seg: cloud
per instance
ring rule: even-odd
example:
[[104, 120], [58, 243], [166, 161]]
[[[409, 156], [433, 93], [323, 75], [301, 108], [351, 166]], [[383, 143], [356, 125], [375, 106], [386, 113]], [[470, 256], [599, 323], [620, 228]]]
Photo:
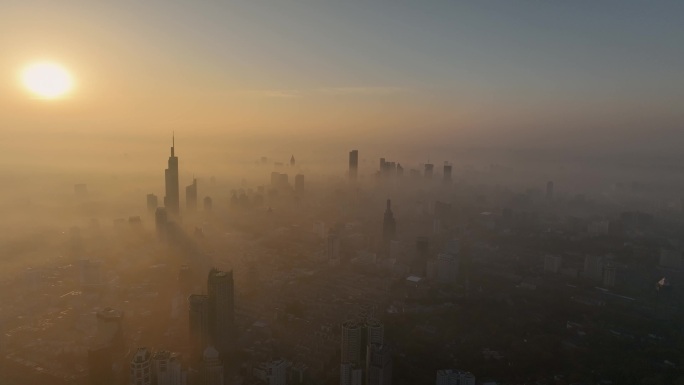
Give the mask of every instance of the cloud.
[[403, 91], [403, 89], [399, 87], [366, 86], [356, 86], [352, 87], [336, 87], [322, 88], [317, 91], [320, 93], [330, 95], [387, 95], [399, 93]]

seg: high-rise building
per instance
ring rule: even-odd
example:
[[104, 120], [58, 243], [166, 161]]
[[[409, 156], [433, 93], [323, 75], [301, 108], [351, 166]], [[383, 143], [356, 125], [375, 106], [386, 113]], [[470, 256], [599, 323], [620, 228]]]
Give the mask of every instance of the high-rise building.
[[340, 385], [363, 385], [363, 369], [355, 364], [349, 363], [342, 363], [340, 366]]
[[158, 200], [157, 195], [149, 193], [151, 194], [147, 194], [147, 208], [150, 213], [154, 213], [158, 206]]
[[158, 207], [155, 212], [155, 226], [157, 234], [160, 239], [165, 240], [167, 236], [168, 232], [168, 216], [167, 209], [162, 207]]
[[186, 186], [186, 208], [191, 211], [195, 211], [197, 208], [197, 179], [193, 177], [193, 184]]
[[204, 209], [206, 211], [211, 211], [213, 207], [213, 201], [211, 197], [210, 196], [206, 196], [203, 201]]
[[170, 214], [175, 216], [179, 216], [179, 178], [178, 159], [175, 155], [175, 136], [172, 141], [171, 154], [168, 160], [168, 166], [165, 172], [165, 190], [164, 205]]
[[457, 370], [445, 369], [447, 370], [437, 370], [436, 380], [435, 385], [475, 385], [475, 378], [473, 374], [469, 372]]
[[214, 347], [208, 346], [203, 353], [203, 358], [200, 385], [224, 385], [224, 366], [219, 357], [219, 353]]
[[400, 163], [397, 163], [396, 168], [396, 173], [397, 177], [402, 177], [404, 174], [404, 170], [403, 165], [402, 167]]
[[189, 323], [190, 343], [193, 356], [192, 359], [199, 359], [203, 351], [210, 343], [209, 297], [206, 295], [193, 294], [188, 297], [189, 313]]
[[187, 373], [183, 370], [182, 365], [181, 355], [177, 353], [173, 353], [168, 351], [157, 351], [152, 355], [153, 379], [153, 383], [156, 385], [186, 385], [187, 381]]
[[108, 345], [99, 345], [88, 349], [88, 357], [87, 361], [88, 367], [88, 385], [113, 385], [116, 383], [114, 371], [113, 372], [114, 360], [112, 347]]
[[361, 313], [357, 319], [346, 321], [342, 326], [341, 355], [340, 378], [340, 385], [362, 385], [364, 382], [364, 368], [365, 374], [369, 374], [369, 365], [373, 364], [374, 368], [374, 379], [378, 378], [388, 378], [387, 375], [384, 377], [376, 370], [378, 365], [381, 367], [380, 371], [387, 370], [386, 366], [380, 365], [381, 362], [386, 364], [387, 362], [377, 356], [372, 361], [367, 355], [373, 350], [368, 346], [373, 345], [377, 347], [383, 346], [384, 340], [384, 329], [383, 325], [372, 317], [372, 310], [366, 309]]
[[358, 170], [358, 150], [353, 150], [349, 152], [349, 179], [353, 181], [357, 180]]
[[446, 161], [443, 167], [443, 183], [446, 184], [451, 184], [452, 182], [452, 166], [447, 162]]
[[434, 171], [434, 165], [430, 163], [426, 163], [424, 166], [424, 177], [427, 179], [432, 179]]
[[552, 181], [548, 181], [546, 185], [546, 198], [547, 200], [551, 200], [553, 199], [554, 191], [554, 182]]
[[292, 155], [290, 161], [290, 167], [294, 167], [295, 165], [295, 160], [294, 155]]
[[146, 347], [140, 347], [136, 352], [130, 362], [130, 370], [129, 385], [152, 385], [152, 368], [151, 353]]
[[256, 377], [270, 385], [286, 385], [287, 379], [288, 369], [291, 365], [291, 363], [283, 359], [279, 359], [269, 362], [265, 362], [260, 364], [254, 368], [253, 372]]
[[227, 272], [212, 268], [209, 273], [208, 278], [209, 318], [209, 328], [213, 343], [224, 359], [228, 357], [234, 345], [235, 332], [234, 327], [234, 283], [232, 270]]
[[392, 363], [390, 350], [387, 346], [379, 344], [370, 343], [367, 348], [368, 352], [367, 353], [366, 376], [367, 378], [366, 385], [391, 385], [392, 381]]
[[99, 288], [102, 284], [101, 271], [101, 263], [98, 261], [92, 261], [88, 259], [79, 261], [80, 275], [80, 282], [82, 290], [91, 290]]
[[390, 241], [394, 239], [396, 235], [396, 222], [393, 213], [391, 209], [391, 200], [387, 199], [386, 210], [384, 214], [383, 225], [383, 248], [386, 254], [389, 252]]
[[297, 174], [295, 177], [295, 192], [300, 194], [304, 192], [304, 175], [302, 174]]
[[361, 365], [361, 350], [365, 345], [365, 328], [363, 324], [356, 321], [348, 321], [342, 324], [341, 356], [341, 362], [357, 365]]

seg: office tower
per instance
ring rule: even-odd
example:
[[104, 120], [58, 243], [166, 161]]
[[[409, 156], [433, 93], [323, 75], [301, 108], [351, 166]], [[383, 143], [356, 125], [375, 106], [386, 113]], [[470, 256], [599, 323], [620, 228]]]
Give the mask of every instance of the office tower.
[[137, 350], [130, 362], [130, 374], [129, 381], [130, 385], [152, 385], [151, 353], [146, 347], [142, 347], [137, 349]]
[[125, 342], [123, 332], [123, 319], [124, 315], [123, 311], [107, 307], [96, 312], [97, 327], [96, 342], [99, 344], [109, 345], [112, 347], [114, 354], [122, 353], [125, 348]]
[[165, 190], [164, 205], [168, 211], [172, 216], [178, 216], [179, 212], [179, 186], [178, 159], [175, 155], [175, 137], [172, 139], [171, 154], [168, 160], [168, 167], [165, 171]]
[[295, 159], [293, 155], [292, 154], [290, 161], [290, 167], [294, 167], [295, 165]]
[[366, 331], [364, 325], [356, 321], [346, 321], [342, 326], [341, 357], [341, 362], [357, 365], [361, 364], [361, 350], [365, 345], [365, 333]]
[[383, 227], [383, 246], [386, 256], [389, 252], [390, 241], [394, 239], [396, 235], [396, 222], [391, 209], [391, 200], [388, 198], [387, 203], [386, 210], [384, 214]]
[[446, 369], [446, 370], [437, 370], [436, 380], [435, 385], [474, 385], [476, 384], [474, 375], [469, 372], [457, 370]]
[[203, 201], [204, 210], [207, 211], [212, 211], [213, 205], [213, 201], [211, 197], [210, 196], [206, 196]]
[[224, 366], [219, 357], [219, 353], [214, 347], [208, 346], [203, 353], [202, 372], [202, 378], [200, 382], [201, 385], [224, 385]]
[[189, 322], [190, 342], [193, 358], [194, 359], [199, 359], [203, 351], [210, 344], [210, 326], [209, 297], [206, 295], [193, 294], [188, 297], [189, 313]]
[[154, 213], [158, 206], [158, 200], [157, 195], [149, 193], [151, 194], [147, 194], [147, 208], [149, 212]]
[[152, 357], [153, 381], [154, 385], [185, 385], [187, 381], [187, 373], [182, 368], [182, 362], [180, 354], [167, 351], [156, 351]]
[[266, 362], [260, 364], [254, 368], [253, 373], [260, 380], [265, 382], [269, 385], [286, 385], [287, 379], [288, 369], [291, 365], [291, 363], [282, 359]]
[[183, 295], [187, 298], [191, 293], [192, 291], [193, 280], [193, 276], [192, 271], [188, 265], [184, 264], [180, 266], [178, 277], [178, 289], [179, 293]]
[[190, 211], [195, 211], [197, 208], [197, 179], [193, 177], [193, 184], [186, 186], [186, 208]]
[[329, 264], [334, 266], [340, 264], [340, 240], [339, 235], [335, 232], [329, 232], [327, 239], [327, 253], [326, 251], [327, 259]]
[[548, 181], [546, 185], [546, 198], [547, 200], [551, 200], [553, 199], [554, 191], [554, 182], [552, 181]]
[[424, 177], [427, 179], [432, 179], [433, 175], [434, 167], [434, 165], [430, 163], [426, 163], [424, 166]]
[[366, 343], [369, 344], [383, 345], [384, 341], [384, 325], [377, 320], [373, 318], [368, 318], [365, 323], [366, 333]]
[[603, 278], [604, 261], [603, 257], [597, 256], [585, 256], [584, 273], [584, 277], [593, 281], [598, 282], [602, 282]]
[[562, 266], [562, 257], [555, 255], [546, 255], [544, 258], [544, 272], [551, 273], [559, 273]]
[[340, 366], [340, 385], [363, 385], [363, 370], [355, 365], [350, 363], [342, 363]]
[[232, 270], [227, 272], [222, 271], [212, 268], [209, 273], [208, 278], [209, 314], [209, 328], [213, 343], [224, 359], [228, 356], [233, 347], [234, 335], [234, 287], [233, 274]]
[[397, 163], [396, 167], [396, 171], [397, 177], [402, 177], [404, 174], [404, 170], [403, 165], [402, 167], [400, 163]]
[[446, 162], [445, 163], [443, 167], [443, 183], [446, 184], [451, 184], [452, 182], [452, 166]]
[[295, 192], [299, 193], [300, 194], [304, 192], [304, 175], [300, 174], [297, 174], [295, 177]]
[[349, 179], [353, 181], [357, 180], [358, 170], [358, 150], [353, 150], [349, 152]]
[[157, 234], [160, 239], [165, 240], [168, 232], [168, 216], [167, 209], [162, 207], [158, 207], [155, 212], [155, 225]]
[[379, 344], [370, 343], [367, 348], [368, 352], [367, 353], [366, 376], [367, 378], [366, 385], [391, 385], [392, 381], [392, 367], [391, 352], [387, 346]]
[[386, 159], [384, 158], [380, 158], [379, 165], [379, 170], [381, 174], [383, 173], [386, 167]]

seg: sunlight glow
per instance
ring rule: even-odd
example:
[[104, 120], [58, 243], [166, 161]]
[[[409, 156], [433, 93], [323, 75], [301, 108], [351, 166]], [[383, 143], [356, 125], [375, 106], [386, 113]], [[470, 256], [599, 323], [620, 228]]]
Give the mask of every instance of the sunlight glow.
[[21, 78], [23, 84], [27, 89], [41, 98], [52, 99], [63, 96], [69, 92], [73, 86], [72, 76], [61, 66], [55, 63], [47, 62], [41, 62], [28, 65], [22, 72]]

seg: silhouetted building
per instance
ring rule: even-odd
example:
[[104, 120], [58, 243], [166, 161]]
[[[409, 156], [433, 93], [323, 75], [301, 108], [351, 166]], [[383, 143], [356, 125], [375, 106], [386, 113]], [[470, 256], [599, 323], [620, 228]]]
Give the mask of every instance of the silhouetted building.
[[396, 222], [393, 213], [391, 209], [391, 200], [388, 198], [387, 203], [386, 210], [384, 214], [383, 225], [383, 247], [386, 253], [390, 252], [389, 251], [389, 247], [390, 241], [394, 239], [396, 235]]
[[204, 209], [206, 211], [212, 211], [213, 205], [213, 201], [211, 197], [210, 196], [206, 196], [203, 201]]
[[224, 366], [219, 357], [219, 352], [214, 348], [210, 346], [205, 349], [203, 356], [201, 381], [199, 383], [202, 385], [224, 385]]
[[158, 197], [154, 194], [147, 194], [147, 208], [149, 212], [154, 213], [158, 206]]
[[367, 380], [365, 385], [391, 385], [392, 381], [392, 363], [390, 350], [387, 346], [379, 344], [370, 343], [367, 348], [368, 350], [367, 354], [366, 375]]
[[451, 184], [452, 182], [452, 166], [446, 162], [445, 163], [443, 167], [443, 183], [446, 184]]
[[585, 256], [584, 273], [584, 278], [589, 279], [596, 282], [602, 282], [603, 278], [604, 258], [600, 256]]
[[168, 216], [166, 208], [158, 207], [155, 213], [155, 226], [158, 237], [162, 240], [165, 240], [167, 236], [169, 223], [168, 220]]
[[434, 171], [434, 165], [430, 163], [426, 163], [424, 166], [424, 177], [427, 179], [432, 179]]
[[272, 187], [280, 190], [284, 190], [289, 188], [289, 181], [288, 174], [281, 173], [277, 172], [272, 172], [271, 175], [271, 183]]
[[234, 283], [232, 270], [227, 272], [222, 271], [212, 268], [209, 273], [208, 278], [209, 314], [209, 328], [213, 343], [224, 359], [228, 357], [234, 346], [235, 331], [234, 320]]
[[171, 151], [171, 155], [168, 160], [168, 167], [165, 171], [165, 190], [164, 205], [171, 215], [178, 216], [179, 212], [179, 180], [178, 159], [175, 155], [175, 136], [172, 141]]
[[180, 354], [162, 350], [154, 353], [152, 357], [153, 381], [154, 385], [186, 385], [187, 381], [187, 374], [182, 367], [182, 358]]
[[295, 159], [293, 155], [292, 154], [290, 161], [290, 167], [294, 167], [295, 165]]
[[297, 174], [295, 177], [295, 192], [299, 193], [300, 194], [304, 192], [304, 175], [302, 174]]
[[190, 343], [193, 359], [200, 359], [203, 351], [210, 343], [210, 310], [209, 296], [197, 294], [193, 294], [188, 297], [189, 311], [189, 321]]
[[396, 173], [397, 177], [402, 177], [404, 174], [404, 169], [401, 165], [400, 163], [397, 163], [396, 169]]
[[137, 350], [130, 362], [130, 374], [129, 381], [130, 385], [152, 385], [152, 366], [151, 353], [147, 348], [143, 347]]
[[186, 208], [191, 211], [195, 211], [197, 208], [197, 179], [193, 177], [193, 184], [186, 186]]
[[554, 191], [554, 182], [552, 181], [548, 181], [546, 185], [546, 198], [547, 200], [551, 200], [553, 199]]
[[358, 171], [358, 150], [353, 150], [349, 152], [349, 179], [354, 181], [357, 179]]

